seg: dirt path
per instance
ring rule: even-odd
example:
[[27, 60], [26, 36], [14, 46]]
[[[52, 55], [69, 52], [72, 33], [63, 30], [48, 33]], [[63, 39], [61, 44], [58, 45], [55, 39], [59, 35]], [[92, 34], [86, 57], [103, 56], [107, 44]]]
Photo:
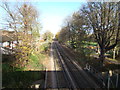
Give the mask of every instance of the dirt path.
[[[48, 61], [50, 62], [48, 62], [46, 67], [47, 75], [47, 82], [50, 82], [46, 84], [48, 84], [47, 87], [48, 88], [57, 88], [57, 83], [56, 76], [56, 72], [54, 71], [56, 71], [55, 67], [56, 69], [53, 56], [53, 43], [51, 44], [50, 55], [50, 59]], [[48, 65], [48, 63], [49, 63], [49, 64]]]

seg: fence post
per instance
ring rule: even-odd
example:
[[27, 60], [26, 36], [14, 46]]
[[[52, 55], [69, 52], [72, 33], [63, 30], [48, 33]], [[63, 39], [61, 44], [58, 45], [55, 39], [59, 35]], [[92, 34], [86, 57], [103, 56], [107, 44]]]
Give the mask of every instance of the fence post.
[[90, 65], [88, 65], [89, 69], [89, 72], [91, 70]]
[[117, 74], [116, 81], [116, 87], [117, 89], [118, 85], [119, 74]]
[[109, 70], [108, 75], [108, 90], [110, 87], [110, 78], [112, 75], [112, 70]]
[[108, 75], [108, 83], [107, 87], [108, 85], [108, 90], [109, 90], [110, 86], [110, 75]]
[[88, 69], [87, 63], [85, 69]]

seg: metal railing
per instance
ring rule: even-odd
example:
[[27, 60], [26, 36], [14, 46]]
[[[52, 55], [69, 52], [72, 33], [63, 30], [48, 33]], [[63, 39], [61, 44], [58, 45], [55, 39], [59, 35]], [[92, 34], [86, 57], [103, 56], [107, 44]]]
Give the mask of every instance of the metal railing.
[[101, 73], [93, 67], [87, 63], [85, 68], [84, 69], [90, 72], [96, 76], [100, 81], [102, 81], [103, 86], [106, 87], [104, 79]]
[[98, 80], [99, 78], [102, 82], [103, 86], [109, 89], [110, 87], [114, 88], [118, 88], [119, 81], [118, 83], [119, 78], [119, 74], [117, 73], [113, 73], [117, 76], [115, 76], [116, 78], [115, 83], [113, 82], [111, 78], [112, 76], [111, 72], [112, 73], [114, 72], [110, 70], [108, 71], [107, 82], [105, 82], [105, 78], [101, 75], [103, 74], [101, 73], [93, 67], [87, 63], [85, 68], [84, 69], [88, 71], [89, 72], [90, 72], [96, 76], [97, 78], [98, 76]]

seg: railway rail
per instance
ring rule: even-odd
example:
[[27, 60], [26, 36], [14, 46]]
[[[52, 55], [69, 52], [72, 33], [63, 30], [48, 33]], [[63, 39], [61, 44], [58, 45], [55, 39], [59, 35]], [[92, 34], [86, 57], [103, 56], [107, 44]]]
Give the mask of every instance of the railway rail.
[[[56, 88], [63, 88], [72, 89], [87, 88], [100, 88], [85, 72], [74, 60], [70, 60], [72, 59], [67, 55], [63, 49], [59, 44], [59, 42], [58, 44], [56, 40], [54, 43], [53, 41], [53, 45], [52, 48], [54, 47], [55, 52], [58, 59], [57, 60], [55, 59], [53, 60], [54, 62], [55, 71], [54, 71], [56, 80], [57, 85]], [[56, 69], [57, 63], [61, 69], [60, 70], [56, 70]], [[48, 87], [46, 82], [45, 88], [49, 88], [49, 85]]]

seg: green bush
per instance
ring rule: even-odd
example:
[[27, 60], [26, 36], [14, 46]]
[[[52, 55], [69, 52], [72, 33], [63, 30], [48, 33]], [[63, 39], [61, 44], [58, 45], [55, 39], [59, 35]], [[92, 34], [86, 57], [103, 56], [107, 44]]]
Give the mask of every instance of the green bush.
[[2, 64], [2, 71], [5, 72], [12, 72], [17, 71], [21, 71], [25, 68], [20, 68], [14, 67], [7, 63], [3, 63], [5, 64]]
[[39, 48], [40, 52], [44, 52], [48, 51], [50, 45], [51, 45], [48, 41], [47, 43], [45, 43], [41, 45], [40, 46]]
[[46, 52], [47, 51], [49, 47], [48, 46], [44, 46], [44, 51]]
[[30, 58], [31, 60], [29, 64], [30, 66], [31, 64], [32, 69], [39, 69], [39, 70], [43, 69], [43, 66], [40, 62], [38, 55], [34, 54], [31, 54]]

